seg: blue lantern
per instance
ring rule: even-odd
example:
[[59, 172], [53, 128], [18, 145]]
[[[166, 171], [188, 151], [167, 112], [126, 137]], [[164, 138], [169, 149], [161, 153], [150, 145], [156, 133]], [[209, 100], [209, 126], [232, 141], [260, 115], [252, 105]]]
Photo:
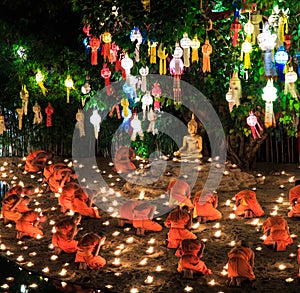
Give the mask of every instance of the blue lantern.
[[284, 75], [284, 68], [289, 59], [289, 55], [288, 54], [285, 50], [284, 46], [280, 46], [278, 50], [277, 51], [274, 56], [275, 60], [276, 63], [279, 71], [279, 80], [283, 82], [285, 80]]

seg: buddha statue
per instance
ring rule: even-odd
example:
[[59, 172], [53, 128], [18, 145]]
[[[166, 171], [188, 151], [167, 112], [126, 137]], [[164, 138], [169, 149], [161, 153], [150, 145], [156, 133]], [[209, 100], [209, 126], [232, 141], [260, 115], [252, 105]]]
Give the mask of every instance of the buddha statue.
[[183, 143], [179, 150], [174, 152], [174, 156], [177, 157], [181, 157], [181, 159], [186, 160], [196, 160], [196, 159], [200, 160], [202, 157], [202, 138], [201, 136], [197, 134], [198, 125], [195, 119], [194, 118], [194, 114], [192, 114], [192, 118], [188, 123], [188, 132], [189, 134], [184, 136], [183, 139]]

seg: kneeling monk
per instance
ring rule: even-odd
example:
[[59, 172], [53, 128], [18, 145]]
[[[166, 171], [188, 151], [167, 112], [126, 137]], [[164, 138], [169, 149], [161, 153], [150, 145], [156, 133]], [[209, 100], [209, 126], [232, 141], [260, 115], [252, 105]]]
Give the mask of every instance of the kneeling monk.
[[30, 172], [37, 172], [42, 171], [45, 166], [46, 166], [47, 162], [53, 155], [50, 153], [43, 150], [37, 150], [28, 154], [28, 155], [26, 158], [25, 167], [25, 171]]
[[300, 180], [296, 180], [295, 182], [295, 186], [290, 189], [289, 192], [289, 201], [292, 208], [291, 209], [288, 213], [288, 217], [300, 217]]

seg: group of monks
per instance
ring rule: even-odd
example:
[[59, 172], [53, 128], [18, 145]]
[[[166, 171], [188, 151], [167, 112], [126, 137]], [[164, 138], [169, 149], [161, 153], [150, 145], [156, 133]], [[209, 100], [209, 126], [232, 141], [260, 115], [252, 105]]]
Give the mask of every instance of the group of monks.
[[[104, 244], [106, 237], [101, 233], [86, 233], [80, 239], [76, 239], [82, 217], [100, 218], [99, 210], [93, 205], [93, 200], [97, 195], [96, 191], [80, 185], [72, 168], [61, 162], [55, 163], [48, 163], [52, 155], [44, 151], [40, 150], [29, 154], [26, 159], [25, 172], [43, 172], [43, 182], [47, 184], [50, 192], [59, 193], [58, 202], [61, 208], [61, 215], [55, 223], [55, 231], [52, 235], [52, 243], [56, 254], [65, 253], [75, 253], [75, 262], [79, 263], [79, 269], [98, 269], [105, 266], [106, 260], [99, 255], [100, 247]], [[170, 181], [167, 189], [170, 211], [163, 224], [168, 230], [166, 242], [166, 246], [171, 249], [175, 249], [175, 256], [179, 257], [177, 271], [185, 277], [191, 277], [195, 274], [205, 275], [213, 273], [202, 260], [204, 253], [205, 245], [191, 230], [193, 222], [203, 223], [222, 219], [222, 214], [218, 209], [218, 196], [216, 192], [205, 190], [196, 191], [192, 200], [190, 186], [182, 177]], [[7, 191], [2, 202], [2, 216], [5, 223], [10, 221], [15, 223], [18, 238], [43, 236], [42, 223], [46, 220], [46, 216], [33, 210], [28, 207], [32, 195], [36, 192], [34, 188], [30, 186], [15, 185]], [[123, 227], [126, 222], [136, 228], [136, 235], [142, 235], [146, 232], [159, 232], [163, 230], [163, 226], [154, 221], [155, 212], [157, 207], [151, 203], [140, 200], [127, 200], [120, 209], [118, 225]], [[253, 271], [254, 263], [254, 252], [245, 241], [241, 241], [238, 245], [228, 252], [228, 286], [240, 286], [245, 280], [252, 281], [256, 279]], [[265, 236], [264, 244], [271, 247], [275, 251], [284, 251], [288, 245], [293, 243], [286, 220], [281, 216], [269, 216], [262, 225]], [[257, 200], [255, 191], [249, 190], [242, 190], [235, 195], [235, 214], [246, 219], [264, 216], [264, 211]], [[300, 190], [300, 181], [296, 181], [295, 186], [290, 189], [289, 196], [291, 207], [288, 217], [300, 217]], [[66, 211], [74, 211], [73, 216], [66, 215]], [[300, 266], [300, 248], [298, 254], [298, 263]]]

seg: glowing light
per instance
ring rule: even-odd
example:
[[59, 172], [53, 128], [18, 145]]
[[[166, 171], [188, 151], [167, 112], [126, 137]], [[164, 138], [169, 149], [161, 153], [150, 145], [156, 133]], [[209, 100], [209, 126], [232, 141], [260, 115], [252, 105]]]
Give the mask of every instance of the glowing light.
[[144, 282], [147, 284], [151, 284], [153, 281], [153, 277], [149, 275], [148, 275]]
[[49, 250], [54, 249], [54, 245], [52, 243], [48, 245], [48, 248], [51, 249]]
[[152, 238], [147, 242], [150, 244], [154, 244], [156, 240], [157, 239]]
[[268, 236], [264, 235], [260, 237], [261, 240], [265, 240], [267, 237]]
[[234, 240], [230, 242], [229, 245], [229, 246], [233, 246], [232, 247], [236, 245], [236, 242]]
[[294, 280], [295, 279], [288, 277], [290, 278], [285, 279], [286, 282], [289, 283], [293, 282]]
[[137, 288], [131, 288], [130, 291], [130, 293], [138, 293], [139, 292]]
[[184, 289], [184, 291], [189, 292], [191, 292], [193, 289], [193, 287], [190, 287], [188, 284]]
[[282, 183], [279, 187], [279, 188], [283, 189], [285, 187]]
[[50, 271], [48, 267], [46, 267], [41, 270], [45, 273], [48, 273]]
[[104, 226], [109, 226], [110, 222], [108, 221], [106, 221], [101, 224]]
[[230, 213], [229, 218], [231, 219], [235, 219], [236, 217], [237, 216], [233, 213]]
[[144, 199], [145, 193], [146, 192], [142, 190], [139, 195], [138, 199], [140, 200]]
[[217, 285], [216, 284], [216, 283], [214, 279], [213, 279], [209, 282], [207, 283], [211, 286]]
[[276, 202], [281, 203], [283, 202], [283, 197], [279, 197], [276, 201]]
[[221, 235], [221, 230], [219, 230], [214, 233], [214, 237], [219, 238]]
[[230, 206], [231, 202], [231, 200], [229, 199], [227, 200], [226, 200], [225, 204], [226, 206]]
[[219, 222], [217, 223], [212, 227], [218, 229], [220, 228], [220, 223]]
[[146, 254], [153, 254], [154, 250], [154, 248], [155, 247], [151, 246], [146, 250]]
[[272, 216], [276, 216], [277, 214], [277, 210], [275, 210], [269, 214]]
[[161, 272], [162, 271], [162, 267], [159, 265], [158, 265], [155, 270], [158, 272]]
[[38, 254], [36, 252], [33, 252], [29, 253], [29, 256], [36, 256]]
[[281, 264], [277, 267], [281, 270], [283, 270], [287, 267], [283, 264]]
[[116, 231], [112, 233], [112, 236], [117, 236], [121, 233], [118, 231]]
[[198, 229], [200, 225], [200, 224], [201, 223], [197, 222], [195, 223], [190, 227], [193, 229]]
[[57, 255], [53, 255], [49, 258], [53, 261], [54, 261], [59, 257]]
[[148, 261], [148, 258], [143, 258], [145, 259], [141, 260], [139, 264], [142, 265], [146, 265]]
[[8, 281], [12, 281], [10, 282], [14, 281], [14, 277], [7, 277], [6, 280]]
[[6, 246], [2, 243], [0, 246], [1, 251], [2, 250], [6, 250]]
[[29, 267], [31, 267], [35, 265], [31, 262], [28, 262], [27, 265]]
[[292, 238], [296, 238], [298, 236], [296, 234], [292, 234], [290, 235]]
[[126, 239], [126, 243], [129, 243], [127, 244], [133, 243], [134, 239], [134, 237], [130, 237]]
[[32, 284], [28, 286], [31, 288], [37, 288], [39, 286], [35, 283]]
[[51, 225], [55, 225], [55, 221], [54, 220], [50, 220], [49, 223]]
[[66, 275], [67, 271], [67, 270], [63, 268], [59, 273], [59, 275], [64, 276]]
[[115, 258], [113, 262], [111, 263], [115, 266], [120, 266], [121, 262], [120, 264], [120, 258]]
[[1, 285], [1, 288], [4, 289], [8, 289], [9, 287], [9, 285], [8, 284], [5, 284]]
[[294, 256], [295, 258], [296, 254], [292, 253], [288, 255], [290, 256], [289, 257], [293, 258]]
[[204, 243], [208, 241], [208, 239], [204, 238], [202, 239], [201, 239]]
[[226, 276], [228, 274], [226, 270], [224, 268], [221, 272], [221, 275]]

